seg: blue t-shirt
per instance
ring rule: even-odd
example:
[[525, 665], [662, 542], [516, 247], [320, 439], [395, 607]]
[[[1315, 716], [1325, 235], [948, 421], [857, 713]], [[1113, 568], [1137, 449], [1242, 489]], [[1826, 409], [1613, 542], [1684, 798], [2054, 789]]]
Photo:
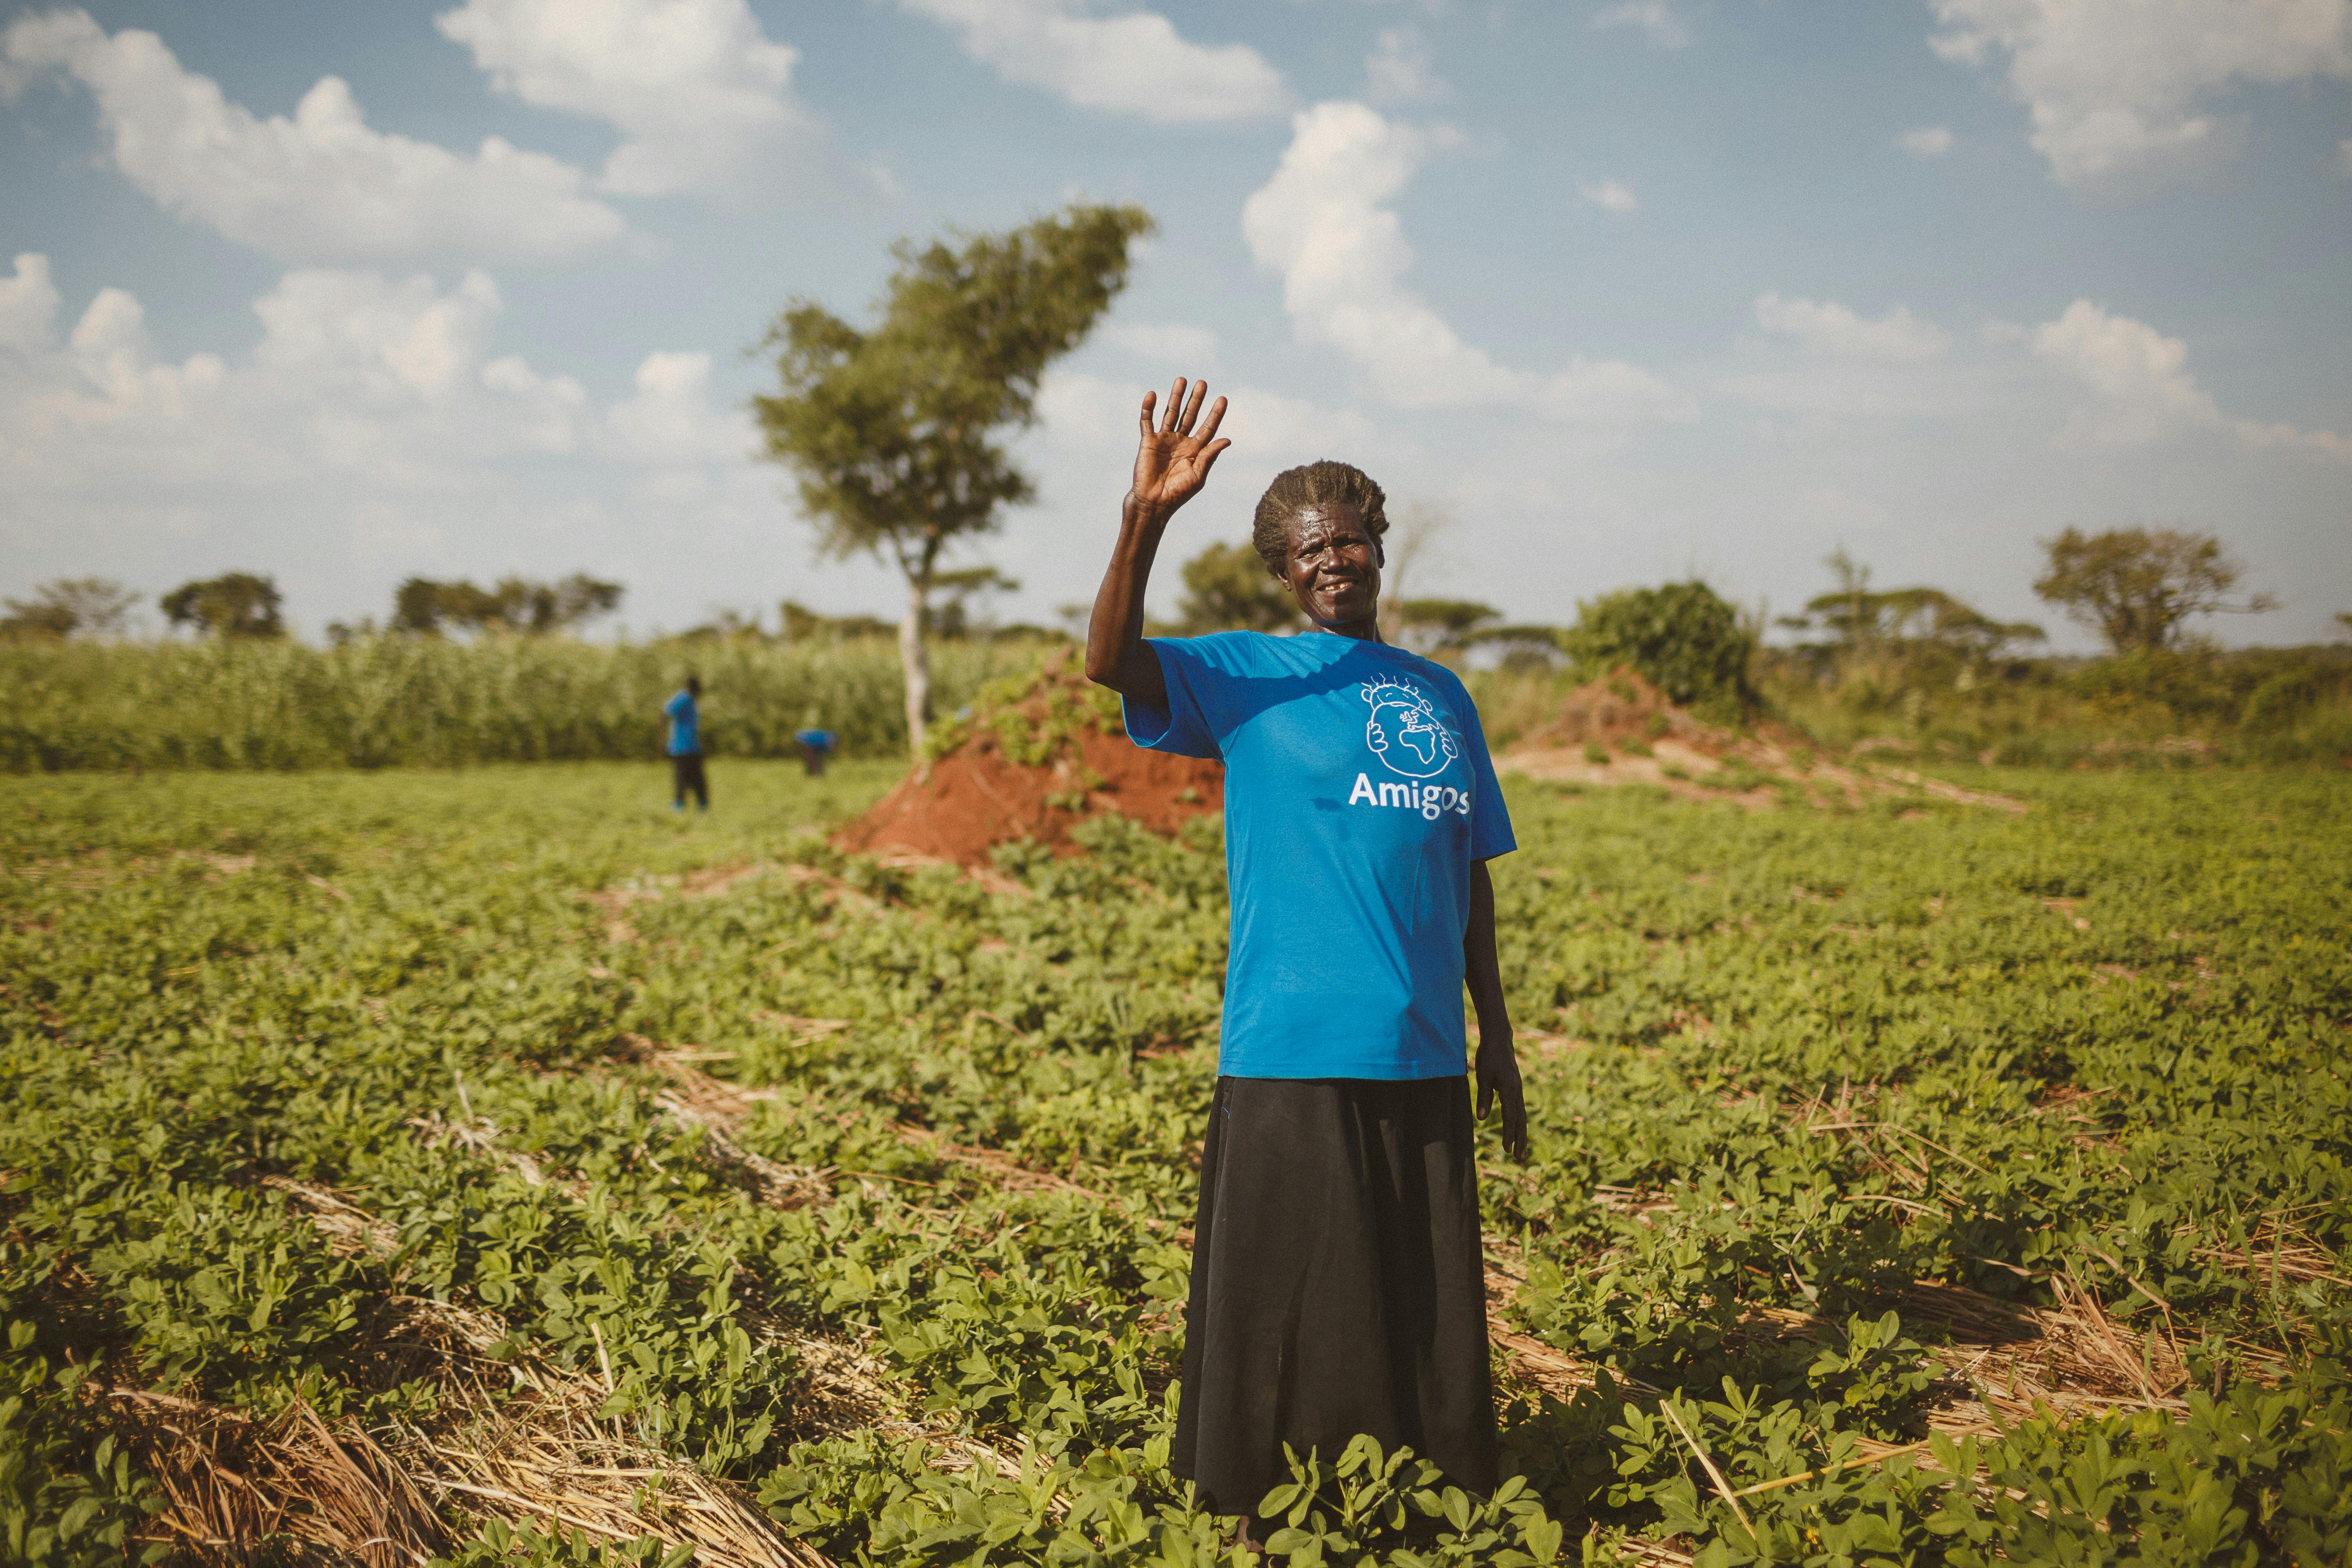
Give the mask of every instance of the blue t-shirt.
[[668, 753], [673, 756], [695, 755], [700, 752], [698, 711], [696, 697], [682, 689], [667, 702], [664, 710], [670, 721]]
[[1517, 847], [1474, 706], [1461, 682], [1445, 668], [1396, 647], [1318, 632], [1285, 637], [1235, 631], [1188, 639], [1151, 639], [1170, 693], [1165, 713], [1126, 700], [1128, 734], [1150, 749], [1222, 761], [1232, 917], [1219, 1072], [1239, 1078], [1412, 1079], [1461, 1075], [1467, 1065], [1463, 992], [1471, 865]]

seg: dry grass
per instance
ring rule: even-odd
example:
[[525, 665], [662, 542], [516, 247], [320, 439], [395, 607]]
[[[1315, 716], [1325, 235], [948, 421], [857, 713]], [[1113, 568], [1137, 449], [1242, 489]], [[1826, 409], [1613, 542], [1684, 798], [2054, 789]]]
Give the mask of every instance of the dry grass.
[[[430, 1423], [373, 1435], [298, 1405], [272, 1423], [161, 1394], [122, 1390], [124, 1430], [172, 1501], [153, 1528], [201, 1563], [242, 1563], [267, 1543], [292, 1544], [374, 1565], [422, 1563], [454, 1544], [444, 1514], [620, 1542], [650, 1536], [718, 1568], [828, 1568], [821, 1553], [779, 1531], [741, 1489], [634, 1439], [619, 1423], [596, 1416], [611, 1392], [610, 1376], [577, 1377], [516, 1352], [506, 1324], [491, 1312], [398, 1295], [386, 1300], [376, 1334], [383, 1384], [429, 1378], [442, 1414]], [[736, 1319], [757, 1342], [790, 1346], [803, 1373], [779, 1426], [793, 1438], [817, 1439], [870, 1430], [930, 1444], [937, 1468], [955, 1474], [982, 1466], [1013, 1474], [1021, 1459], [911, 1411], [908, 1389], [862, 1347], [809, 1334], [740, 1306]], [[678, 1087], [662, 1098], [667, 1113], [704, 1131], [705, 1147], [761, 1200], [793, 1207], [830, 1192], [829, 1173], [775, 1164], [732, 1142], [732, 1126], [766, 1095], [707, 1077], [690, 1064], [709, 1055], [639, 1043], [641, 1058], [662, 1066]], [[275, 1177], [265, 1183], [301, 1210], [338, 1251], [383, 1255], [397, 1244], [394, 1227], [326, 1188]], [[474, 1117], [421, 1122], [426, 1131], [548, 1181], [529, 1157], [499, 1147], [495, 1124]], [[988, 1153], [948, 1148], [951, 1158]]]
[[398, 1568], [428, 1562], [452, 1545], [448, 1531], [415, 1478], [371, 1436], [348, 1420], [330, 1424], [299, 1399], [274, 1420], [257, 1420], [230, 1410], [143, 1391], [113, 1388], [105, 1396], [116, 1405], [114, 1423], [167, 1501], [147, 1526], [152, 1537], [169, 1541], [194, 1563], [243, 1567], [259, 1545], [301, 1545], [373, 1568]]
[[667, 1547], [690, 1546], [698, 1562], [717, 1568], [821, 1568], [827, 1561], [809, 1547], [781, 1533], [740, 1489], [711, 1478], [686, 1462], [631, 1442], [595, 1416], [604, 1393], [578, 1381], [534, 1379], [526, 1393], [442, 1436], [417, 1436], [403, 1454], [415, 1465], [418, 1484], [457, 1510], [550, 1532], [558, 1528], [581, 1531], [604, 1540], [624, 1542], [652, 1536]]

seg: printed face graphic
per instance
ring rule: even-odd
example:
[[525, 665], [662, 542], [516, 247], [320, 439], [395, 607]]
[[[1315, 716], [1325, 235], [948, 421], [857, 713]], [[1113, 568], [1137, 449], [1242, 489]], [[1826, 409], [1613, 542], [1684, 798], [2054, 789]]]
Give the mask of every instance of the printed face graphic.
[[1359, 690], [1370, 709], [1366, 733], [1367, 745], [1391, 771], [1417, 780], [1436, 775], [1461, 754], [1459, 744], [1444, 724], [1426, 694], [1412, 685], [1384, 680], [1361, 686]]

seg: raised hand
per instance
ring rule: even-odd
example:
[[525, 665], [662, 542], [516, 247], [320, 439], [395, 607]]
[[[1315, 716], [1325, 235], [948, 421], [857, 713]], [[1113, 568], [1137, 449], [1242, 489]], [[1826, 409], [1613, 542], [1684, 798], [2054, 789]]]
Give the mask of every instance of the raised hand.
[[1130, 495], [1135, 504], [1163, 518], [1192, 500], [1202, 488], [1214, 461], [1232, 442], [1214, 438], [1227, 405], [1222, 396], [1209, 408], [1205, 423], [1195, 431], [1206, 391], [1205, 383], [1192, 383], [1188, 403], [1186, 378], [1177, 377], [1158, 426], [1154, 422], [1156, 393], [1146, 393], [1139, 414], [1140, 437]]

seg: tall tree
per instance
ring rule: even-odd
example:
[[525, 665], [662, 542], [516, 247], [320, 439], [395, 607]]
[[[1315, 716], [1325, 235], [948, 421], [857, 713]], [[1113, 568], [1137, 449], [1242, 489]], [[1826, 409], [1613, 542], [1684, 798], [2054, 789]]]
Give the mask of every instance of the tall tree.
[[1079, 205], [1012, 231], [892, 247], [898, 265], [877, 306], [878, 323], [862, 331], [811, 300], [795, 300], [779, 316], [763, 342], [775, 355], [780, 392], [752, 399], [769, 458], [789, 468], [826, 554], [871, 553], [899, 570], [908, 592], [899, 633], [910, 746], [919, 755], [930, 714], [926, 638], [942, 555], [952, 544], [995, 530], [1001, 507], [1031, 500], [1034, 486], [1006, 453], [1002, 437], [1034, 424], [1037, 386], [1049, 363], [1078, 344], [1127, 282], [1131, 244], [1154, 226], [1139, 207]]
[[2173, 647], [2188, 617], [2212, 613], [2262, 613], [2276, 608], [2279, 601], [2264, 593], [2235, 604], [2227, 597], [2243, 576], [2242, 569], [2214, 536], [2176, 530], [2133, 527], [2088, 535], [2073, 527], [2044, 543], [2048, 569], [2033, 584], [2037, 595], [2061, 607], [2071, 618], [2097, 629], [2117, 654]]
[[278, 637], [286, 635], [281, 613], [283, 597], [270, 576], [234, 571], [213, 579], [191, 581], [163, 595], [158, 604], [172, 626], [190, 626], [202, 635], [240, 637]]

